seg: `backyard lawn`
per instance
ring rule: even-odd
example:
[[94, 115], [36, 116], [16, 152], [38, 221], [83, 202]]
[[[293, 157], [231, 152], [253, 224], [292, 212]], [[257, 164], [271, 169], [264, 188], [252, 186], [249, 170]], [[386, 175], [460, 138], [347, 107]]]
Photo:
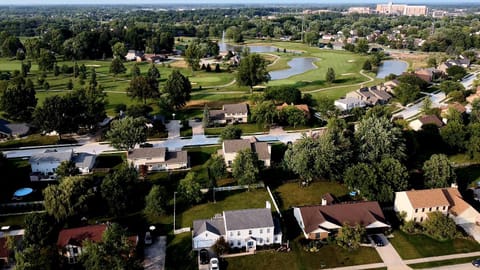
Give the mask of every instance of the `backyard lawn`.
[[458, 238], [453, 240], [443, 241], [437, 241], [423, 234], [411, 235], [407, 234], [399, 230], [393, 232], [394, 238], [388, 239], [390, 241], [403, 259], [413, 259], [425, 257], [438, 256], [459, 253], [465, 253], [469, 252], [480, 251], [480, 244], [473, 240]]

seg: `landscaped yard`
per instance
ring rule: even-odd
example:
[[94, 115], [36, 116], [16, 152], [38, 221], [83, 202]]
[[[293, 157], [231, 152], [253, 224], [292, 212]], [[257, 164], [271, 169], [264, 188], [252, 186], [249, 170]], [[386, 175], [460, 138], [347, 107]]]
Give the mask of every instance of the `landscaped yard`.
[[438, 241], [422, 234], [410, 235], [403, 232], [403, 231], [398, 230], [393, 232], [394, 238], [389, 239], [399, 254], [404, 259], [413, 259], [425, 257], [438, 256], [459, 253], [465, 253], [469, 252], [480, 251], [480, 244], [473, 240], [469, 239], [464, 239], [458, 238], [454, 240], [442, 241]]
[[[241, 129], [243, 133], [243, 135], [250, 134], [265, 132], [268, 132], [268, 128], [263, 127], [258, 125], [254, 123], [249, 123], [251, 124], [240, 124], [234, 125], [237, 127]], [[206, 128], [205, 131], [205, 135], [220, 135], [224, 127], [214, 127], [210, 128]]]
[[38, 134], [33, 134], [26, 137], [18, 139], [14, 139], [2, 142], [0, 142], [0, 148], [13, 148], [30, 146], [49, 145], [53, 145], [63, 143], [63, 144], [68, 143], [76, 143], [76, 141], [74, 140], [65, 140], [59, 141], [59, 137], [57, 136], [45, 136]]
[[451, 265], [459, 264], [468, 263], [478, 258], [478, 256], [474, 256], [474, 257], [461, 258], [448, 260], [437, 261], [414, 264], [407, 265], [410, 267], [414, 269], [434, 268], [437, 267]]

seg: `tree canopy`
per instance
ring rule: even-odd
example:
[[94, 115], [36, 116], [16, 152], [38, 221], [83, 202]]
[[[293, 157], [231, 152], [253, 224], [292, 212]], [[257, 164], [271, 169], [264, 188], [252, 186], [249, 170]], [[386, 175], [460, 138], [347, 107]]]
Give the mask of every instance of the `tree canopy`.
[[110, 142], [113, 147], [120, 150], [130, 150], [134, 148], [136, 144], [140, 144], [146, 141], [147, 137], [146, 131], [145, 120], [144, 118], [135, 118], [128, 116], [118, 120], [113, 121], [110, 129], [107, 133], [106, 136]]
[[456, 180], [456, 175], [452, 166], [446, 155], [442, 154], [434, 154], [424, 163], [423, 167], [425, 182], [425, 186], [429, 188], [440, 188], [447, 187]]
[[266, 68], [267, 64], [265, 60], [259, 54], [253, 53], [247, 56], [242, 58], [239, 65], [237, 75], [237, 81], [238, 85], [243, 86], [249, 86], [252, 92], [253, 86], [257, 85], [261, 83], [267, 82], [270, 80], [270, 76]]
[[170, 111], [176, 110], [186, 105], [186, 102], [190, 100], [190, 94], [192, 90], [191, 84], [188, 78], [181, 74], [178, 70], [174, 70], [169, 76], [163, 88], [161, 95], [161, 102], [162, 106], [166, 109]]
[[232, 176], [237, 180], [238, 184], [243, 185], [249, 185], [257, 183], [260, 179], [260, 169], [261, 169], [259, 161], [257, 154], [251, 151], [251, 149], [246, 149], [238, 152], [232, 164]]

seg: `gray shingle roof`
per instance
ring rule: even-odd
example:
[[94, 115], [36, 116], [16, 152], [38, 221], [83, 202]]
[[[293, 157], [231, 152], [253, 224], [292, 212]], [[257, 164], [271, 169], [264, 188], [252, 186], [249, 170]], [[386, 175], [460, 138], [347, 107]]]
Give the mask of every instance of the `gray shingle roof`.
[[167, 152], [166, 161], [167, 164], [178, 163], [187, 163], [188, 159], [188, 156], [187, 151], [178, 151], [170, 152], [171, 151]]
[[197, 236], [198, 235], [207, 231], [219, 235], [225, 235], [225, 226], [223, 217], [219, 217], [219, 218], [206, 219], [202, 220], [194, 220], [193, 223], [193, 237]]
[[263, 160], [270, 159], [270, 154], [268, 150], [268, 143], [264, 142], [257, 142], [253, 143], [253, 152], [256, 152], [259, 159], [259, 160]]
[[128, 159], [148, 158], [160, 157], [164, 157], [165, 159], [166, 152], [166, 148], [160, 147], [162, 148], [144, 148], [134, 149], [128, 153]]
[[227, 114], [232, 114], [239, 113], [243, 114], [248, 113], [248, 107], [246, 103], [240, 103], [238, 104], [227, 104], [223, 105], [223, 111]]
[[237, 139], [233, 140], [224, 140], [223, 144], [224, 146], [224, 152], [227, 153], [235, 153], [245, 149], [251, 149], [251, 144], [249, 140], [247, 139]]
[[260, 208], [258, 209], [251, 209], [228, 211], [224, 211], [223, 216], [224, 214], [226, 228], [228, 232], [228, 230], [239, 230], [257, 228], [273, 227], [274, 225], [272, 216], [271, 209], [265, 208]]
[[75, 166], [78, 168], [84, 168], [89, 167], [87, 168], [92, 168], [96, 158], [96, 156], [92, 154], [86, 153], [80, 153], [75, 156], [74, 155], [73, 161], [75, 162]]
[[32, 155], [29, 160], [30, 163], [43, 163], [58, 162], [69, 161], [72, 157], [72, 151], [60, 152], [55, 152], [57, 151], [53, 152], [46, 152], [38, 154]]
[[20, 136], [24, 135], [28, 133], [30, 129], [29, 125], [25, 123], [10, 123], [6, 120], [2, 119], [0, 119], [0, 133], [2, 133], [9, 136]]

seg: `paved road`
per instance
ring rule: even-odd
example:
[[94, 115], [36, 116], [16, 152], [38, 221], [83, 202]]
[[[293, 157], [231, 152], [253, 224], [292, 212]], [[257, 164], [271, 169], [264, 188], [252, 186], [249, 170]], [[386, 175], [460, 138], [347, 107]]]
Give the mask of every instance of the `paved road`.
[[[393, 117], [403, 117], [404, 119], [408, 119], [420, 113], [421, 112], [421, 108], [423, 104], [423, 100], [409, 107], [403, 108], [405, 109], [401, 111], [394, 114]], [[432, 107], [439, 107], [443, 105], [442, 100], [444, 100], [446, 97], [445, 93], [442, 92], [438, 92], [440, 93], [430, 95], [430, 99], [432, 102]]]
[[165, 265], [166, 248], [166, 244], [167, 236], [160, 236], [155, 239], [151, 246], [146, 246], [144, 250], [144, 257], [143, 266], [145, 270], [163, 270]]

